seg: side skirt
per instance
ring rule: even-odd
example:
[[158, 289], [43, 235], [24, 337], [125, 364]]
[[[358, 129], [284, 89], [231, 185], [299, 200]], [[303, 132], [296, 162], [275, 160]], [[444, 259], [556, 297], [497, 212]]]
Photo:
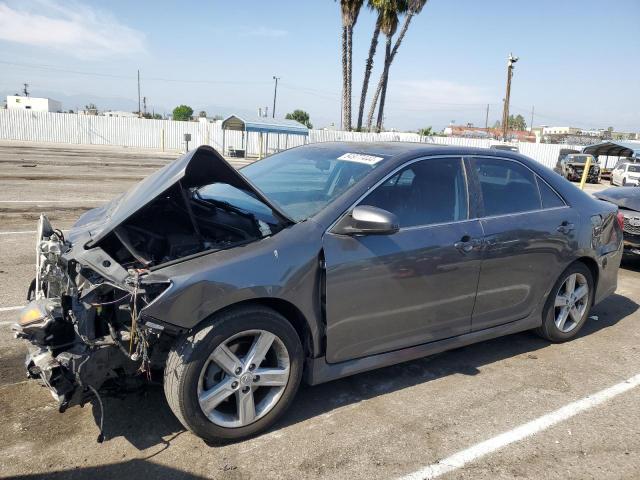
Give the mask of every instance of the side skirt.
[[355, 359], [333, 364], [327, 363], [325, 357], [313, 358], [308, 358], [306, 362], [305, 375], [305, 381], [312, 386], [348, 376], [379, 368], [413, 360], [445, 351], [469, 345], [475, 343], [539, 327], [540, 323], [539, 315], [533, 315], [511, 323], [428, 343], [393, 351]]

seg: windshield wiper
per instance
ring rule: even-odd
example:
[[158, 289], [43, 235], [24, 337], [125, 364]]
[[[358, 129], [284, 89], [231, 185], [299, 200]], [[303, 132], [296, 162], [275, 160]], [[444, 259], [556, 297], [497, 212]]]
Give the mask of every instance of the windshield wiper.
[[203, 197], [199, 190], [195, 189], [193, 191], [194, 196], [199, 200], [209, 203], [226, 210], [232, 211], [239, 214], [255, 219], [256, 215], [254, 213], [236, 206], [228, 202], [211, 198], [207, 198]]

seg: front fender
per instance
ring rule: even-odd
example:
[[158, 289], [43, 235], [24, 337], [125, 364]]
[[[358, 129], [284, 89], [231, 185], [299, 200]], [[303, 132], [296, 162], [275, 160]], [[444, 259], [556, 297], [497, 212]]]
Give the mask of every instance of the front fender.
[[321, 267], [319, 263], [322, 229], [312, 221], [306, 221], [292, 226], [271, 237], [254, 242], [250, 244], [208, 254], [156, 270], [145, 278], [145, 283], [168, 281], [172, 284], [168, 290], [140, 312], [145, 315], [182, 329], [192, 329], [217, 312], [238, 303], [250, 300], [277, 299], [290, 303], [300, 311], [306, 322], [313, 341], [315, 351], [320, 348], [323, 329], [322, 312], [320, 301], [320, 291]]

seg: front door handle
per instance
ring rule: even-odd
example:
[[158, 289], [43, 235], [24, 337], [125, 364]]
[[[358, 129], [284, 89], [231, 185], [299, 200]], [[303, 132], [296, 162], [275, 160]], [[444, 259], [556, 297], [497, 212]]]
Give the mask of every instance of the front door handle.
[[564, 234], [568, 234], [574, 230], [575, 229], [575, 225], [574, 224], [567, 221], [564, 221], [557, 227], [557, 231]]
[[454, 247], [459, 250], [463, 253], [469, 253], [475, 248], [481, 245], [481, 240], [472, 238], [468, 235], [464, 235], [459, 241], [454, 243]]

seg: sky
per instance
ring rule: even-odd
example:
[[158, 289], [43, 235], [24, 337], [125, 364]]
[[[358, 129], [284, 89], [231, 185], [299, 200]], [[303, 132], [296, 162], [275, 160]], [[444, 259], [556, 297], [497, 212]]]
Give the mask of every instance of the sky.
[[[147, 97], [148, 109], [167, 114], [178, 104], [189, 104], [196, 112], [204, 108], [210, 116], [235, 113], [255, 116], [260, 106], [272, 108], [275, 75], [279, 77], [276, 117], [298, 108], [308, 111], [315, 127], [340, 125], [341, 91], [341, 21], [338, 2], [327, 0], [163, 1], [0, 0], [0, 95], [17, 93], [28, 82], [31, 96], [46, 96], [63, 101], [63, 109], [77, 109], [91, 101], [101, 108], [137, 110], [137, 70], [140, 70], [142, 96]], [[422, 13], [415, 17], [391, 67], [385, 116], [386, 129], [413, 130], [429, 126], [439, 129], [451, 123], [484, 126], [488, 103], [490, 125], [500, 118], [506, 80], [506, 61], [510, 52], [519, 57], [512, 84], [511, 113], [524, 115], [528, 125], [534, 108], [534, 125], [573, 126], [583, 128], [614, 128], [619, 131], [640, 131], [640, 33], [640, 0], [488, 0], [429, 0]], [[364, 8], [354, 29], [353, 111], [356, 118], [365, 62], [375, 21], [374, 13]], [[384, 41], [381, 37], [370, 90], [374, 89], [381, 71]]]

